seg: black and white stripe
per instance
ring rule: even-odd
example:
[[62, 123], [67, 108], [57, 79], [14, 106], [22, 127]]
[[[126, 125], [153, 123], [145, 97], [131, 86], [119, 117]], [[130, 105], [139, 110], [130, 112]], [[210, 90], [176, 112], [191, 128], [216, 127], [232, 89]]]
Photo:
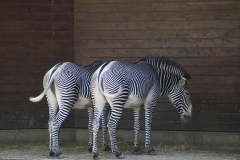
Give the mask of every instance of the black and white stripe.
[[115, 133], [117, 125], [122, 113], [124, 107], [129, 108], [134, 108], [134, 129], [135, 133], [134, 146], [134, 151], [138, 154], [140, 150], [138, 144], [139, 116], [139, 109], [140, 105], [144, 104], [145, 110], [145, 127], [146, 133], [145, 146], [149, 154], [155, 154], [150, 142], [151, 138], [151, 127], [152, 117], [157, 100], [159, 96], [167, 95], [181, 116], [181, 119], [185, 119], [182, 117], [190, 117], [192, 108], [186, 82], [189, 77], [187, 73], [183, 70], [175, 63], [164, 58], [146, 58], [134, 64], [127, 64], [116, 61], [107, 62], [98, 69], [94, 74], [92, 78], [91, 84], [92, 96], [94, 103], [93, 137], [93, 148], [94, 158], [98, 158], [99, 155], [97, 145], [97, 134], [99, 127], [100, 116], [106, 102], [110, 104], [112, 111], [109, 119], [108, 126], [111, 142], [112, 150], [116, 155], [116, 157], [122, 157], [122, 153], [118, 149]]
[[[55, 156], [59, 158], [63, 158], [63, 155], [59, 148], [58, 139], [58, 134], [60, 127], [63, 122], [67, 117], [72, 109], [88, 109], [89, 119], [88, 130], [89, 128], [89, 145], [91, 151], [92, 143], [92, 132], [93, 106], [91, 98], [90, 81], [93, 73], [102, 63], [98, 61], [89, 66], [79, 66], [70, 62], [66, 62], [60, 63], [51, 68], [45, 75], [43, 80], [44, 90], [40, 96], [34, 98], [30, 98], [31, 101], [36, 102], [41, 100], [45, 94], [47, 98], [48, 102], [49, 110], [49, 126], [50, 142], [49, 146], [50, 152], [50, 156]], [[107, 145], [107, 138], [105, 134], [104, 139], [104, 145]], [[104, 124], [103, 129], [105, 133], [107, 129], [106, 124]], [[105, 118], [103, 123], [107, 123], [106, 122]], [[106, 110], [106, 115], [108, 113]]]

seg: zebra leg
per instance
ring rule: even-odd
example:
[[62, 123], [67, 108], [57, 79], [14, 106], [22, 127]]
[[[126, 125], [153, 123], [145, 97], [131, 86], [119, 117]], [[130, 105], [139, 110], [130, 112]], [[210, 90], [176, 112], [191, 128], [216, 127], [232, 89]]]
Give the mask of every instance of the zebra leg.
[[140, 123], [139, 119], [140, 115], [140, 107], [136, 107], [135, 109], [134, 107], [134, 132], [135, 136], [134, 143], [134, 154], [139, 155], [137, 154], [141, 154], [141, 153], [138, 142], [138, 134], [140, 127]]
[[53, 126], [53, 151], [56, 157], [62, 159], [60, 158], [65, 158], [65, 157], [61, 151], [60, 151], [58, 139], [59, 130], [61, 126], [61, 125], [66, 118], [69, 114], [71, 109], [67, 108], [60, 108], [58, 112], [56, 116], [55, 115], [55, 120]]
[[49, 154], [51, 157], [55, 156], [54, 152], [53, 151], [53, 126], [55, 115], [56, 115], [58, 106], [56, 98], [54, 93], [49, 89], [46, 94], [47, 99], [49, 108], [49, 123], [48, 121], [49, 129], [49, 135], [50, 139], [49, 146]]
[[70, 112], [73, 106], [76, 102], [78, 97], [78, 93], [77, 92], [75, 92], [79, 90], [74, 87], [72, 89], [68, 89], [70, 90], [66, 93], [59, 93], [57, 97], [58, 105], [59, 103], [59, 110], [57, 114], [54, 119], [53, 130], [53, 150], [55, 154], [56, 157], [60, 158], [64, 158], [64, 156], [62, 152], [60, 151], [58, 139], [58, 133], [61, 126], [64, 120], [66, 119]]
[[97, 136], [100, 125], [100, 122], [101, 114], [103, 110], [105, 103], [105, 102], [99, 105], [95, 105], [94, 108], [94, 117], [92, 125], [93, 129], [93, 148], [92, 146], [93, 158], [95, 159], [99, 159], [100, 157], [100, 155], [98, 151], [97, 142]]
[[152, 117], [154, 109], [154, 107], [145, 107], [145, 130], [146, 134], [145, 141], [145, 145], [147, 152], [147, 154], [152, 155], [156, 155], [155, 151], [154, 150], [151, 146], [151, 129]]
[[[53, 125], [54, 121], [53, 123], [54, 118], [53, 116], [53, 118], [49, 118], [49, 123], [48, 121], [49, 127], [49, 134], [50, 138], [49, 147], [49, 156], [54, 157], [55, 155], [54, 151], [53, 150]], [[49, 110], [50, 112], [50, 107]], [[49, 114], [50, 116], [50, 113]]]
[[116, 157], [119, 158], [123, 158], [123, 155], [121, 151], [119, 151], [117, 144], [115, 132], [116, 132], [116, 127], [119, 120], [121, 116], [123, 109], [123, 107], [121, 106], [114, 106], [114, 108], [112, 108], [111, 115], [108, 122], [108, 127], [110, 138], [112, 148], [112, 152], [115, 153]]
[[108, 144], [108, 138], [107, 136], [108, 132], [107, 125], [110, 113], [111, 113], [111, 108], [109, 104], [107, 102], [103, 110], [102, 115], [102, 129], [103, 141], [104, 151], [108, 151], [111, 150], [111, 149]]
[[89, 121], [88, 125], [89, 135], [89, 144], [88, 142], [89, 149], [88, 149], [91, 154], [92, 151], [93, 137], [92, 125], [93, 117], [93, 108], [88, 108]]

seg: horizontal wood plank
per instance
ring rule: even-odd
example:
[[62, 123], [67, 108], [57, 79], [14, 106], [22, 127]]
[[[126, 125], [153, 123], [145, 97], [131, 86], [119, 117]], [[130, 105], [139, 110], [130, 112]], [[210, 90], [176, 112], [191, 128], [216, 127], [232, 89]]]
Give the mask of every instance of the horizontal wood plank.
[[77, 46], [75, 46], [75, 50], [77, 54], [74, 56], [77, 58], [104, 58], [106, 57], [111, 58], [120, 57], [124, 58], [131, 57], [135, 57], [139, 59], [141, 57], [155, 56], [172, 57], [200, 57], [198, 58], [205, 57], [225, 57], [236, 56], [234, 57], [240, 56], [239, 51], [240, 53], [240, 48], [238, 47], [225, 48], [219, 47], [209, 47], [205, 48], [201, 47], [189, 48], [156, 48], [158, 49], [146, 48], [141, 49], [135, 48], [110, 48], [112, 49], [106, 48], [81, 48]]
[[5, 13], [3, 14], [10, 13], [20, 14], [23, 13], [62, 13], [71, 13], [72, 15], [74, 6], [73, 4], [52, 4], [46, 3], [48, 4], [19, 4], [19, 2], [18, 0], [18, 4], [7, 4], [5, 3], [4, 5], [0, 3], [0, 13]]
[[240, 80], [239, 76], [194, 76], [189, 82], [188, 84], [193, 85], [220, 85], [218, 84], [223, 85], [239, 85], [240, 87]]
[[43, 40], [41, 41], [58, 40], [73, 40], [74, 36], [72, 32], [73, 31], [65, 31], [61, 32], [57, 31], [58, 32], [53, 31], [47, 32], [42, 31], [38, 32], [30, 32], [26, 31], [20, 32], [15, 32], [12, 31], [8, 32], [1, 32], [0, 35], [0, 41], [38, 41]]
[[[238, 67], [240, 64], [240, 63], [237, 63], [240, 61], [240, 57], [204, 57], [200, 58], [190, 57], [180, 57], [178, 58], [170, 58], [168, 59], [172, 60], [179, 65], [183, 67], [212, 67], [215, 72], [214, 67], [219, 67], [217, 68], [221, 71], [219, 72], [225, 71], [225, 69], [221, 70], [222, 68], [220, 67], [229, 67], [230, 71], [231, 69], [231, 67]], [[112, 57], [96, 58], [87, 58], [80, 57], [76, 58], [76, 64], [86, 65], [82, 62], [86, 62], [90, 64], [95, 61], [99, 59], [103, 61], [107, 61], [112, 60], [114, 59]], [[121, 57], [117, 57], [113, 60], [124, 62], [122, 63], [134, 63], [138, 62], [141, 58], [132, 57], [126, 58]], [[229, 63], [230, 60], [233, 63]], [[154, 56], [157, 57], [159, 56]], [[203, 68], [198, 68], [201, 69]], [[79, 58], [79, 62], [78, 60]]]
[[29, 0], [20, 0], [22, 1], [16, 0], [2, 0], [0, 3], [1, 5], [12, 4], [16, 4], [14, 5], [19, 4], [17, 5], [22, 4], [29, 4], [27, 5], [33, 4], [31, 5], [35, 4], [33, 5], [50, 4], [74, 4], [74, 1], [72, 0], [60, 0], [56, 1], [48, 0], [33, 0], [35, 1]]
[[[75, 13], [74, 20], [76, 22], [90, 22], [92, 21], [97, 22], [101, 21], [102, 22], [129, 22], [134, 21], [132, 22], [139, 21], [162, 21], [166, 20], [171, 21], [200, 20], [239, 20], [240, 14], [239, 10], [221, 10], [219, 11], [184, 11], [178, 12], [174, 11], [170, 12], [171, 11], [161, 12], [143, 12], [123, 13], [116, 13], [112, 12], [108, 13]], [[57, 21], [57, 16], [56, 19]]]
[[98, 12], [103, 13], [101, 12], [109, 13], [107, 12], [114, 13], [119, 13], [140, 12], [155, 12], [176, 11], [191, 11], [218, 10], [239, 9], [240, 9], [240, 4], [235, 1], [230, 1], [224, 0], [226, 1], [218, 1], [214, 3], [213, 1], [198, 2], [194, 2], [186, 1], [188, 2], [178, 1], [180, 2], [175, 1], [170, 3], [164, 2], [154, 2], [146, 3], [148, 2], [142, 3], [119, 3], [117, 4], [113, 2], [111, 3], [90, 3], [92, 4], [84, 3], [75, 3], [74, 8], [75, 13], [84, 12], [90, 13], [93, 12]]
[[19, 76], [2, 76], [0, 80], [0, 84], [2, 85], [7, 84], [11, 85], [26, 84], [37, 84], [42, 83], [42, 76], [28, 76], [30, 77], [21, 76], [17, 75]]
[[185, 48], [198, 47], [238, 47], [239, 45], [239, 38], [234, 38], [214, 39], [204, 39], [200, 38], [196, 39], [180, 39], [182, 38], [174, 39], [176, 38], [172, 39], [167, 39], [147, 40], [102, 40], [104, 39], [96, 40], [75, 40], [75, 46], [77, 46], [81, 48], [114, 48], [112, 49], [121, 48], [144, 48], [142, 49], [149, 48], [155, 48], [153, 49], [160, 48], [182, 48], [187, 47]]
[[[0, 62], [1, 63], [0, 66], [3, 67], [3, 66], [6, 67], [10, 66], [11, 67], [39, 67], [47, 65], [48, 66], [52, 66], [58, 63], [64, 61], [68, 61], [70, 62], [74, 59], [71, 57], [55, 57], [50, 59], [50, 58], [35, 57], [32, 57], [28, 58], [18, 58], [20, 59], [13, 58], [9, 58], [1, 59]], [[33, 59], [35, 58], [39, 59], [36, 61]]]
[[72, 31], [73, 29], [73, 23], [57, 22], [0, 22], [0, 30], [3, 31]]
[[0, 21], [3, 22], [37, 22], [37, 23], [44, 22], [69, 22], [69, 23], [73, 21], [73, 17], [74, 17], [72, 13], [68, 14], [67, 13], [63, 14], [57, 13], [59, 14], [49, 13], [41, 14], [43, 13], [36, 13], [38, 14], [33, 13], [27, 14], [29, 13], [21, 14], [16, 14], [14, 13], [10, 14], [6, 14], [2, 13], [0, 17]]
[[230, 67], [226, 66], [222, 67], [213, 67], [215, 66], [209, 67], [211, 66], [207, 67], [203, 66], [195, 67], [186, 67], [188, 66], [184, 67], [189, 74], [193, 76], [197, 75], [201, 75], [218, 76], [238, 76], [240, 73], [239, 69], [238, 68], [240, 67]]
[[[14, 110], [19, 111], [33, 111], [37, 112], [40, 111], [45, 113], [48, 114], [48, 110], [49, 110], [47, 103], [46, 98], [43, 98], [40, 102], [36, 103], [30, 102], [29, 98], [30, 96], [32, 97], [36, 96], [40, 94], [40, 92], [36, 94], [27, 93], [23, 93], [24, 97], [24, 99], [20, 101], [12, 101], [10, 104], [10, 101], [6, 102], [2, 102], [1, 101], [2, 105], [0, 109], [2, 112], [7, 111], [9, 111], [9, 108], [14, 108]], [[20, 95], [19, 93], [13, 93], [17, 96], [14, 96], [17, 100]]]
[[193, 21], [149, 21], [148, 23], [144, 22], [75, 22], [74, 29], [76, 31], [86, 31], [95, 30], [99, 31], [114, 30], [153, 30], [174, 29], [172, 30], [179, 29], [227, 29], [225, 28], [232, 29], [236, 29], [239, 27], [240, 21], [232, 20], [197, 20]]
[[[162, 2], [167, 3], [178, 2], [182, 2], [182, 0], [139, 0], [141, 1], [137, 0], [114, 0], [116, 1], [108, 0], [87, 0], [89, 1], [81, 0], [74, 0], [75, 5], [76, 4], [81, 3], [92, 3], [90, 4], [99, 3], [112, 3], [110, 4], [114, 3], [118, 4], [127, 3], [134, 3], [138, 2], [145, 3], [154, 3], [158, 2], [160, 3]], [[211, 4], [221, 4], [221, 3], [225, 4], [227, 2], [225, 1], [219, 2], [218, 0], [214, 0], [210, 1], [204, 0], [198, 1], [200, 0], [188, 0], [187, 2], [191, 4], [193, 3], [202, 4], [206, 4], [204, 3]], [[237, 0], [234, 0], [229, 3], [237, 3]]]
[[77, 31], [74, 33], [76, 41], [77, 40], [82, 40], [95, 39], [100, 40], [98, 39], [109, 40], [117, 40], [115, 39], [124, 40], [135, 40], [152, 39], [173, 38], [223, 38], [240, 38], [240, 33], [239, 29], [199, 29], [191, 30], [193, 29], [185, 30], [171, 30], [165, 29], [167, 30], [156, 30], [136, 31], [100, 31], [102, 32], [96, 31]]
[[[17, 48], [20, 51], [18, 52], [24, 51], [27, 49], [43, 50], [48, 51], [51, 49], [56, 49], [60, 50], [62, 47], [62, 49], [71, 48], [72, 45], [73, 47], [73, 41], [71, 40], [58, 40], [40, 41], [34, 40], [36, 41], [0, 41], [0, 52], [4, 52], [11, 51]], [[41, 57], [41, 54], [37, 55]], [[3, 62], [3, 59], [2, 60]]]
[[31, 48], [25, 47], [20, 47], [22, 48], [16, 47], [10, 48], [10, 47], [5, 50], [0, 48], [1, 57], [6, 58], [6, 57], [11, 58], [15, 58], [32, 57], [44, 57], [48, 58], [57, 57], [72, 57], [72, 62], [73, 60], [72, 54], [74, 53], [74, 48], [47, 48], [46, 51], [44, 47], [40, 50], [36, 50], [36, 48], [32, 47]]

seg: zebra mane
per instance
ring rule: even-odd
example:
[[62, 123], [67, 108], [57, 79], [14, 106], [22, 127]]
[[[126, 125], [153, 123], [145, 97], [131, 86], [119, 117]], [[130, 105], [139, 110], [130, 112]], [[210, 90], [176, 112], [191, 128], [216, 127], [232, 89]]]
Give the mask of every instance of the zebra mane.
[[145, 61], [151, 65], [158, 70], [165, 70], [163, 71], [169, 72], [176, 75], [180, 77], [183, 77], [187, 79], [187, 80], [191, 79], [190, 75], [177, 64], [175, 62], [164, 57], [147, 57], [149, 58], [145, 58], [140, 61]]
[[99, 60], [100, 61], [96, 61], [89, 65], [83, 67], [91, 67], [97, 65], [101, 65], [103, 62]]

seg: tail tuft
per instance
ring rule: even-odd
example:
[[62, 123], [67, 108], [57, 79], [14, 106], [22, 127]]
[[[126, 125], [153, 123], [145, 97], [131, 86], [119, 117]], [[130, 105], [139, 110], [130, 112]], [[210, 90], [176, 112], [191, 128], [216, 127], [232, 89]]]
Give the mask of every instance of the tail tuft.
[[41, 100], [44, 96], [46, 91], [44, 90], [39, 96], [35, 97], [30, 97], [29, 100], [33, 102], [37, 102], [41, 101]]
[[29, 100], [33, 102], [39, 102], [39, 100], [38, 100], [34, 97], [29, 97]]

